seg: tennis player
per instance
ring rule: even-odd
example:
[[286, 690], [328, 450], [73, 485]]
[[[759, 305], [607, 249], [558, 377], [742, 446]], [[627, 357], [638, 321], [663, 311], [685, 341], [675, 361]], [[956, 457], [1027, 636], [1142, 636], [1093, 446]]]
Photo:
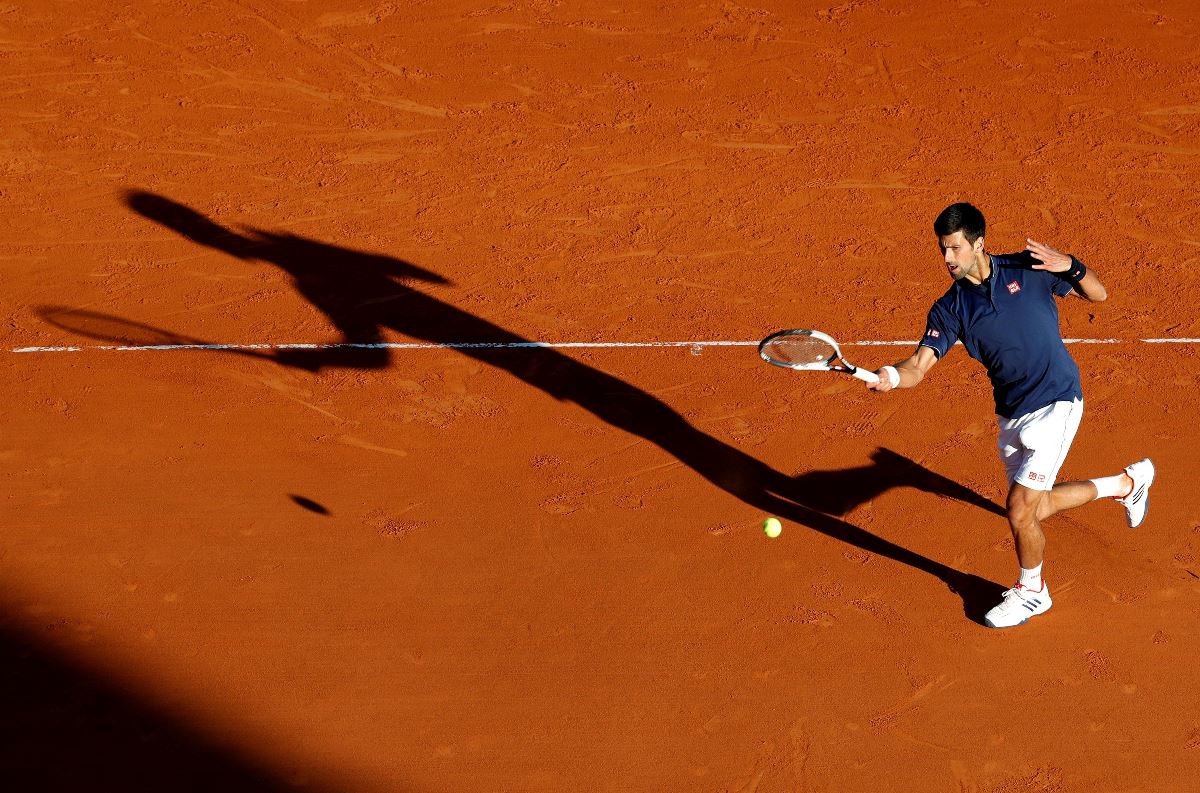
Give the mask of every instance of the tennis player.
[[954, 283], [929, 311], [926, 329], [914, 356], [878, 371], [880, 382], [867, 387], [880, 392], [915, 387], [958, 340], [970, 356], [985, 365], [993, 387], [999, 431], [998, 447], [1008, 478], [1007, 514], [1015, 541], [1020, 572], [1018, 581], [984, 617], [990, 628], [1012, 627], [1049, 610], [1053, 602], [1042, 574], [1045, 540], [1040, 522], [1057, 513], [1106, 497], [1123, 503], [1129, 527], [1138, 527], [1144, 520], [1156, 469], [1148, 458], [1132, 464], [1119, 474], [1085, 481], [1055, 483], [1083, 415], [1083, 403], [1079, 370], [1062, 341], [1055, 298], [1074, 294], [1091, 302], [1103, 302], [1108, 295], [1097, 275], [1072, 256], [1032, 240], [1020, 254], [993, 255], [985, 251], [985, 216], [970, 203], [956, 203], [946, 208], [933, 223], [943, 260]]

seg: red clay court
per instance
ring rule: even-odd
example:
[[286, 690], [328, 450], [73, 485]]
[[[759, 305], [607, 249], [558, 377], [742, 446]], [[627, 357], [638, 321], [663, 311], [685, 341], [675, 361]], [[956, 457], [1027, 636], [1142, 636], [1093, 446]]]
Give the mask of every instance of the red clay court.
[[[443, 2], [151, 1], [0, 5], [2, 257], [0, 423], [0, 771], [23, 790], [412, 792], [531, 791], [1187, 791], [1200, 779], [1200, 511], [1194, 494], [1200, 242], [1200, 18], [1193, 2], [755, 3]], [[1029, 236], [1075, 254], [1103, 277], [1108, 302], [1062, 301], [1062, 330], [1082, 371], [1087, 413], [1061, 478], [1104, 476], [1148, 455], [1159, 468], [1146, 524], [1130, 531], [1117, 504], [1095, 503], [1046, 522], [1053, 610], [1016, 630], [990, 631], [977, 621], [1016, 574], [987, 375], [959, 347], [915, 390], [876, 396], [848, 376], [785, 372], [760, 362], [751, 343], [779, 327], [819, 327], [845, 343], [847, 357], [871, 370], [909, 355], [931, 302], [949, 286], [930, 225], [943, 206], [964, 199], [985, 210], [990, 251], [1020, 251]], [[759, 528], [769, 514], [785, 524], [774, 541]]]

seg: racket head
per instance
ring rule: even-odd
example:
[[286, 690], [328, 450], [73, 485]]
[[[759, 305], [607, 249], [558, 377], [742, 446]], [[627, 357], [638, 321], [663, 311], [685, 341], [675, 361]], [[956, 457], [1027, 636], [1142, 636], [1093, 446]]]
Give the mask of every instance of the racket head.
[[120, 349], [145, 349], [191, 347], [204, 347], [209, 346], [203, 341], [179, 335], [162, 329], [103, 313], [61, 306], [40, 306], [36, 313], [48, 324], [75, 335], [106, 342], [105, 346]]
[[841, 360], [840, 350], [835, 340], [826, 334], [819, 331], [808, 329], [789, 329], [773, 333], [761, 341], [758, 348], [759, 354], [764, 361], [780, 367], [796, 370], [828, 371], [835, 369], [835, 363]]

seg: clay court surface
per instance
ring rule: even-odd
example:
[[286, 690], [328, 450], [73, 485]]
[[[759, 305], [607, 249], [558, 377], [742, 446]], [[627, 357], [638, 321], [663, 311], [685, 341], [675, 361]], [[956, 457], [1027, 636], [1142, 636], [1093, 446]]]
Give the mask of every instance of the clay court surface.
[[[1196, 502], [1197, 353], [1199, 333], [1200, 19], [1192, 2], [704, 3], [497, 2], [24, 2], [0, 6], [1, 316], [0, 767], [27, 790], [602, 791], [1186, 791], [1200, 778], [1200, 509]], [[1062, 301], [1062, 328], [1081, 367], [1088, 410], [1062, 478], [1105, 476], [1146, 455], [1160, 468], [1145, 526], [1129, 530], [1119, 505], [1098, 502], [1046, 522], [1052, 611], [1008, 632], [978, 622], [1016, 575], [987, 378], [959, 346], [918, 389], [880, 397], [847, 376], [791, 373], [762, 364], [747, 343], [781, 327], [820, 327], [844, 342], [915, 340], [948, 281], [930, 228], [934, 215], [955, 200], [971, 200], [988, 214], [990, 251], [1019, 251], [1029, 236], [1075, 253], [1101, 275], [1112, 297], [1101, 305]], [[191, 341], [238, 345], [403, 343], [426, 347], [116, 351], [106, 345]], [[907, 356], [912, 346], [847, 345], [848, 358], [871, 369]], [[680, 346], [527, 348], [524, 343], [694, 343]], [[769, 514], [785, 522], [775, 541], [759, 528]]]

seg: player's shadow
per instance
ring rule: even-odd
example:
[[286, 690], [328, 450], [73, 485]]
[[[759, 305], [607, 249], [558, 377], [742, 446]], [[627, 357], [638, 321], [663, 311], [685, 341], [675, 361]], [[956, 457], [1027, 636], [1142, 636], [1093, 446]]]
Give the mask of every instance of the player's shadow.
[[[694, 427], [663, 401], [617, 378], [550, 349], [528, 350], [474, 346], [458, 349], [462, 354], [504, 371], [562, 401], [572, 402], [609, 424], [655, 444], [717, 486], [762, 511], [804, 525], [863, 550], [906, 564], [939, 578], [962, 597], [967, 616], [980, 622], [983, 611], [998, 601], [1002, 587], [939, 563], [842, 520], [854, 493], [876, 495], [894, 487], [910, 486], [994, 508], [975, 494], [891, 452], [881, 452], [867, 469], [788, 476]], [[328, 318], [352, 348], [287, 350], [276, 356], [280, 363], [313, 371], [328, 367], [381, 368], [389, 364], [389, 350], [379, 346], [384, 328], [432, 344], [486, 343], [501, 345], [531, 344], [527, 339], [413, 288], [412, 282], [445, 284], [447, 280], [418, 266], [387, 256], [365, 253], [292, 234], [245, 228], [241, 233], [219, 225], [198, 212], [162, 196], [137, 191], [126, 195], [131, 209], [197, 243], [241, 259], [267, 262], [288, 273], [299, 292]]]
[[795, 478], [804, 506], [829, 515], [843, 516], [855, 508], [896, 487], [906, 487], [960, 501], [1004, 517], [1007, 513], [999, 505], [964, 486], [929, 470], [912, 460], [886, 448], [878, 448], [871, 455], [871, 464], [854, 468], [831, 471], [812, 471], [799, 475]]

